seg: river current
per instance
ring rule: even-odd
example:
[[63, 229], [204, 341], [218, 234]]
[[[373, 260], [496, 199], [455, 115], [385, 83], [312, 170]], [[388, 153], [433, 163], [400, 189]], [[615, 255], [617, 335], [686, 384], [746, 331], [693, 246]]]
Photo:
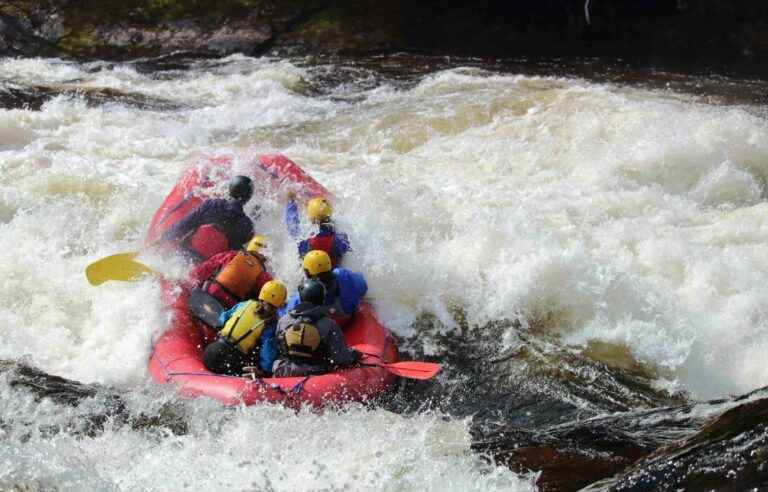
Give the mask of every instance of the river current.
[[[0, 109], [0, 359], [21, 360], [54, 375], [117, 388], [132, 408], [150, 413], [169, 401], [183, 408], [189, 433], [115, 426], [91, 437], [68, 431], [48, 435], [44, 429], [72, 420], [68, 410], [17, 391], [0, 376], [0, 483], [69, 490], [533, 490], [533, 474], [518, 474], [471, 450], [471, 417], [427, 402], [416, 412], [357, 405], [318, 413], [267, 406], [227, 409], [205, 399], [176, 401], [173, 393], [150, 382], [145, 367], [152, 343], [169, 321], [155, 279], [90, 287], [83, 273], [86, 264], [112, 253], [140, 249], [148, 221], [184, 169], [204, 155], [283, 152], [336, 195], [338, 225], [351, 236], [353, 251], [345, 265], [366, 274], [371, 300], [382, 322], [405, 342], [405, 358], [440, 356], [461, 324], [481, 330], [502, 323], [493, 345], [501, 351], [519, 346], [526, 337], [542, 337], [609, 365], [629, 360], [653, 375], [653, 387], [702, 399], [723, 397], [768, 385], [768, 282], [768, 125], [760, 108], [752, 103], [666, 88], [573, 77], [521, 74], [479, 64], [447, 61], [394, 71], [385, 60], [364, 64], [234, 56], [225, 59], [175, 64], [69, 62], [53, 59], [0, 59], [0, 98], [25, 100]], [[268, 235], [276, 275], [294, 285], [300, 276], [293, 246], [282, 225], [282, 196], [249, 204], [258, 229]], [[182, 276], [183, 263], [146, 254], [141, 259], [170, 276]], [[439, 327], [434, 336], [419, 336], [425, 314]]]

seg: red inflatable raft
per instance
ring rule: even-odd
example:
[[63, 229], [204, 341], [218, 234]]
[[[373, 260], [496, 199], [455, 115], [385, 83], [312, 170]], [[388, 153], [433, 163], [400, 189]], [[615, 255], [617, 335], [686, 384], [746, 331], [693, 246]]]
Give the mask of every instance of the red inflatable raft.
[[[171, 324], [154, 345], [148, 366], [151, 376], [160, 383], [174, 383], [182, 396], [208, 396], [228, 405], [242, 404], [249, 405], [260, 402], [279, 402], [293, 407], [308, 404], [318, 407], [326, 404], [350, 401], [363, 401], [379, 394], [392, 384], [395, 377], [381, 367], [353, 367], [318, 376], [283, 378], [257, 378], [217, 375], [207, 370], [201, 361], [202, 349], [214, 338], [212, 331], [191, 317], [187, 309], [188, 292], [180, 285], [163, 282], [162, 291], [164, 300], [173, 313]], [[287, 186], [296, 192], [306, 195], [328, 195], [327, 191], [297, 165], [282, 155], [263, 155], [251, 158], [239, 158], [235, 165], [231, 156], [205, 159], [187, 171], [154, 215], [147, 236], [147, 242], [151, 242], [188, 213], [207, 196], [211, 193], [214, 183], [227, 182], [234, 166], [237, 174], [248, 174], [257, 183], [255, 196], [273, 193], [281, 186]], [[364, 302], [345, 331], [346, 344], [370, 355], [363, 358], [363, 363], [372, 364], [379, 362], [389, 363], [397, 360], [397, 350], [386, 328], [378, 322], [371, 307]]]

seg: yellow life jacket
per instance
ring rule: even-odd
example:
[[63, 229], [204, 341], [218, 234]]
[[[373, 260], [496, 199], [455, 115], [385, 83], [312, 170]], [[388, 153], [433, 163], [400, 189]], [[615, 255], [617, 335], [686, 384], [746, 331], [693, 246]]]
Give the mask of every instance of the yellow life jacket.
[[258, 257], [248, 253], [240, 251], [216, 276], [213, 281], [223, 287], [225, 291], [240, 299], [244, 299], [256, 284], [258, 278], [263, 271], [263, 267], [261, 262]]
[[314, 325], [303, 320], [295, 323], [282, 332], [280, 339], [281, 351], [287, 356], [310, 360], [317, 360], [321, 359], [318, 349], [319, 349], [322, 340], [318, 330]]
[[229, 318], [222, 329], [220, 330], [219, 335], [228, 341], [247, 356], [256, 344], [265, 326], [266, 322], [258, 313], [260, 305], [258, 301], [249, 301]]

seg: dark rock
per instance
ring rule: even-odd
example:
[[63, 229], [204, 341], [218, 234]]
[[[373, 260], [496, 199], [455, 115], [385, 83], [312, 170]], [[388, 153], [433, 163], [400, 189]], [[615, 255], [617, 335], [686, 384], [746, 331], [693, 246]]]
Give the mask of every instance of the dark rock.
[[357, 0], [223, 0], [214, 4], [192, 0], [168, 0], [161, 2], [146, 0], [8, 0], [0, 5], [0, 54], [34, 54], [122, 59], [165, 55], [178, 51], [205, 56], [219, 56], [234, 53], [258, 54], [273, 50], [278, 53], [361, 54], [401, 52], [511, 58], [516, 57], [619, 57], [649, 64], [689, 64], [764, 74], [768, 65], [768, 2], [753, 0], [730, 2], [715, 0], [649, 0], [641, 2], [626, 0], [590, 2], [588, 23], [583, 0], [558, 0], [524, 1], [484, 0], [476, 2], [425, 0], [420, 2]]
[[224, 26], [214, 32], [201, 44], [200, 49], [206, 51], [219, 55], [223, 55], [234, 53], [254, 54], [258, 49], [272, 38], [273, 34], [270, 28], [265, 25], [250, 27], [248, 25], [232, 26]]
[[741, 397], [729, 402], [729, 407], [687, 438], [659, 449], [616, 478], [599, 482], [585, 489], [589, 491], [607, 490], [616, 491], [677, 490], [763, 490], [768, 484], [768, 400], [768, 391], [762, 389], [753, 393], [752, 397], [758, 399], [734, 405], [747, 397]]
[[[754, 393], [760, 399], [746, 403], [740, 403], [745, 397], [637, 411], [625, 412], [539, 428], [504, 426], [473, 442], [473, 449], [489, 454], [497, 462], [506, 464], [516, 472], [541, 471], [537, 486], [546, 491], [603, 490], [741, 490], [768, 485], [768, 467], [765, 462], [768, 445], [768, 389], [761, 389]], [[620, 472], [618, 478], [600, 480]]]
[[83, 87], [68, 84], [23, 86], [0, 80], [0, 108], [8, 109], [23, 108], [34, 110], [39, 110], [45, 102], [59, 95], [69, 95], [83, 98], [89, 106], [96, 106], [107, 103], [114, 102], [128, 106], [144, 109], [163, 110], [179, 109], [182, 105], [178, 103], [159, 98], [155, 98], [141, 94], [128, 93], [109, 88]]
[[54, 52], [53, 46], [44, 39], [36, 36], [23, 26], [17, 18], [0, 13], [0, 54], [18, 55], [31, 56], [49, 54]]
[[[0, 360], [0, 374], [6, 377], [11, 388], [29, 392], [38, 400], [47, 399], [64, 406], [74, 407], [77, 411], [65, 413], [71, 416], [70, 421], [40, 429], [42, 436], [52, 436], [63, 432], [80, 435], [97, 436], [103, 432], [107, 423], [113, 428], [127, 425], [134, 429], [156, 428], [162, 430], [168, 430], [177, 435], [182, 435], [188, 433], [188, 427], [181, 410], [170, 404], [163, 405], [156, 415], [134, 414], [130, 413], [119, 391], [96, 384], [86, 384], [49, 374], [24, 363], [5, 360]], [[24, 422], [25, 416], [19, 415], [20, 422], [13, 423], [0, 421], [0, 429], [7, 430], [35, 426], [35, 422]], [[23, 434], [20, 439], [25, 440]]]

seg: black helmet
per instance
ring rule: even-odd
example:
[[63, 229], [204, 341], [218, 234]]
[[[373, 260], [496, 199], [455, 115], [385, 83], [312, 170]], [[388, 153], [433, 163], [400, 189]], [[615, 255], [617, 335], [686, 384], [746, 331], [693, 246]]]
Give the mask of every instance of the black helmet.
[[229, 184], [229, 190], [230, 196], [244, 203], [249, 201], [253, 193], [253, 184], [251, 179], [245, 176], [239, 175], [232, 178]]
[[302, 302], [308, 302], [316, 306], [324, 304], [326, 291], [325, 286], [319, 281], [310, 279], [301, 284], [298, 289], [299, 297]]

